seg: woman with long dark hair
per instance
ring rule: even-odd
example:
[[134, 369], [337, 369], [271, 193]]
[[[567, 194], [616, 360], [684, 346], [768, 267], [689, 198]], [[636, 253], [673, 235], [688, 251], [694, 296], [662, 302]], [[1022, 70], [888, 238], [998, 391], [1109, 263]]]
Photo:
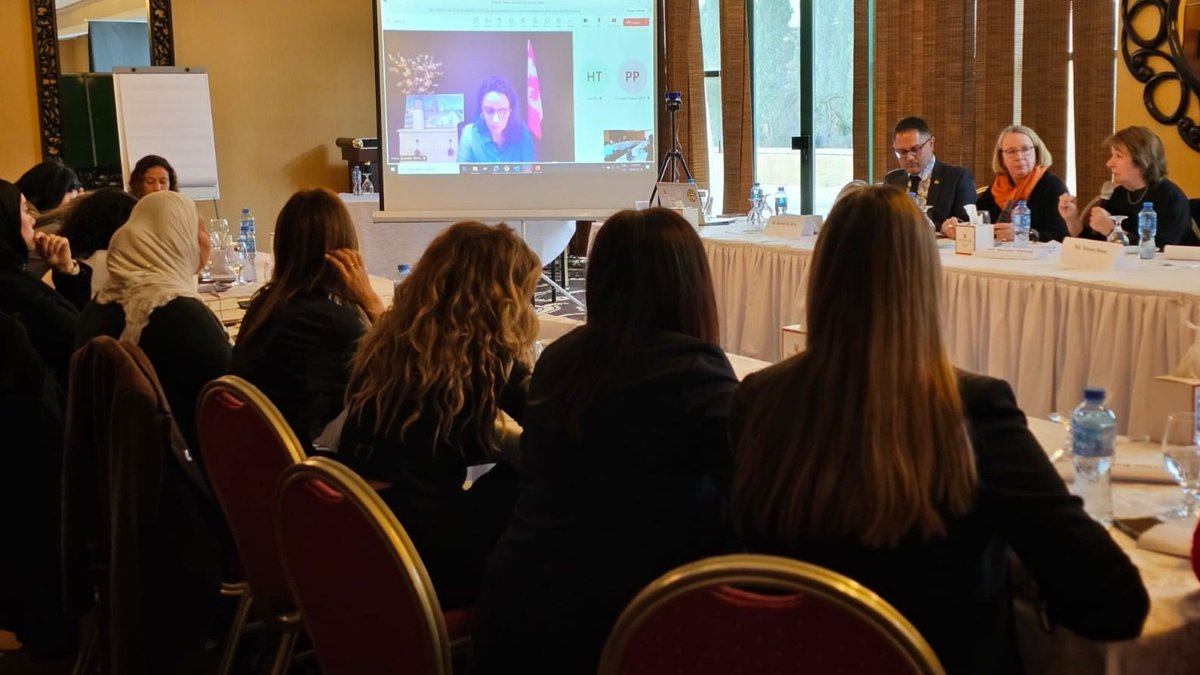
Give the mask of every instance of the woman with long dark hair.
[[289, 199], [277, 218], [274, 239], [274, 265], [272, 277], [254, 296], [242, 324], [233, 353], [233, 372], [258, 386], [280, 410], [306, 448], [341, 410], [355, 345], [383, 309], [381, 301], [371, 289], [352, 220], [337, 196], [324, 188], [298, 192]]
[[459, 222], [434, 239], [407, 279], [396, 288], [392, 306], [363, 337], [353, 359], [347, 393], [347, 418], [340, 438], [338, 458], [375, 486], [408, 531], [428, 571], [443, 607], [459, 607], [476, 602], [485, 560], [508, 520], [516, 495], [515, 470], [503, 461], [464, 490], [467, 467], [501, 460], [495, 427], [502, 411], [521, 421], [529, 370], [529, 351], [539, 328], [531, 302], [541, 264], [529, 247], [506, 226], [491, 227], [477, 222]]
[[950, 674], [1020, 673], [1008, 586], [1008, 557], [1010, 547], [1038, 583], [1050, 619], [1096, 641], [1138, 636], [1149, 602], [1136, 569], [1099, 524], [1087, 517], [1078, 498], [1071, 496], [1029, 429], [1008, 385], [999, 379], [953, 370], [943, 346], [938, 299], [940, 272], [938, 251], [920, 212], [902, 191], [874, 186], [842, 199], [831, 211], [814, 250], [807, 292], [807, 351], [746, 378], [735, 395], [733, 411], [734, 464], [731, 502], [734, 525], [751, 551], [790, 556], [844, 573], [892, 603], [927, 639]]
[[645, 585], [674, 566], [720, 551], [722, 537], [721, 498], [728, 476], [727, 408], [737, 379], [718, 345], [718, 322], [709, 266], [699, 237], [684, 218], [666, 209], [618, 212], [605, 223], [595, 241], [587, 274], [588, 323], [549, 345], [539, 359], [530, 387], [521, 445], [520, 494], [513, 518], [490, 560], [473, 645], [473, 671], [481, 673], [537, 672], [594, 673], [600, 649], [621, 608]]

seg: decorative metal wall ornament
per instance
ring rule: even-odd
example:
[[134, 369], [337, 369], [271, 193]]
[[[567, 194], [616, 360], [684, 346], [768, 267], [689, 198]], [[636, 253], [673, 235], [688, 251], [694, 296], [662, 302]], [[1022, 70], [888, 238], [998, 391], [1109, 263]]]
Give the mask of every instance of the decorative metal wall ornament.
[[60, 70], [55, 7], [54, 0], [30, 0], [35, 67], [36, 89], [38, 101], [43, 159], [55, 159], [62, 156], [62, 132], [58, 82]]
[[[1174, 125], [1185, 142], [1194, 150], [1200, 151], [1200, 127], [1188, 112], [1193, 99], [1200, 100], [1200, 74], [1189, 62], [1182, 48], [1180, 14], [1182, 0], [1123, 0], [1121, 22], [1121, 53], [1126, 66], [1135, 79], [1144, 84], [1143, 100], [1148, 112], [1158, 122], [1165, 125]], [[1175, 84], [1179, 90], [1179, 101], [1173, 110], [1164, 112], [1157, 104], [1155, 95], [1162, 85]], [[1152, 23], [1157, 28], [1152, 35], [1147, 36], [1138, 32], [1135, 22], [1143, 12], [1155, 12], [1158, 19]]]

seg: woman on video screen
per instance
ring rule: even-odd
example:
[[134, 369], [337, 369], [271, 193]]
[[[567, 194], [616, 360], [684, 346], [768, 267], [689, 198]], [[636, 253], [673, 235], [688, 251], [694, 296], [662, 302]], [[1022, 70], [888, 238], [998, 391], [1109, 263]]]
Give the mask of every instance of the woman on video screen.
[[460, 142], [459, 161], [464, 163], [477, 162], [526, 162], [535, 161], [535, 151], [532, 134], [517, 113], [518, 98], [511, 84], [501, 76], [490, 76], [481, 84], [478, 97], [479, 119], [464, 126]]

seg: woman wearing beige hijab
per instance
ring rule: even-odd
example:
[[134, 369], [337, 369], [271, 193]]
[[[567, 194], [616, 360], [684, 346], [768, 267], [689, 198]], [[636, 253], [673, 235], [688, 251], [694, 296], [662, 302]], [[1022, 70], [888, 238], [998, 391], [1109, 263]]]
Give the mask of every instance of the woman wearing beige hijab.
[[196, 399], [203, 384], [229, 371], [231, 346], [225, 330], [197, 293], [196, 275], [208, 260], [210, 239], [204, 230], [194, 202], [178, 193], [165, 191], [144, 196], [134, 208], [127, 223], [112, 236], [107, 259], [108, 280], [92, 302], [83, 310], [77, 332], [79, 344], [102, 334], [138, 343], [154, 367], [179, 425], [190, 447], [195, 447], [194, 411]]

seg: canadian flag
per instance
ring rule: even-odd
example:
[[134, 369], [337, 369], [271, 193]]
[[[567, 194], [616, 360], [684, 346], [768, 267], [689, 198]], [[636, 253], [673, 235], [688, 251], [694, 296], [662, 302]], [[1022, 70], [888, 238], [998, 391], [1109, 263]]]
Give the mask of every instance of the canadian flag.
[[536, 138], [541, 139], [542, 135], [542, 129], [543, 111], [534, 53], [531, 41], [527, 39], [527, 125], [531, 132]]

